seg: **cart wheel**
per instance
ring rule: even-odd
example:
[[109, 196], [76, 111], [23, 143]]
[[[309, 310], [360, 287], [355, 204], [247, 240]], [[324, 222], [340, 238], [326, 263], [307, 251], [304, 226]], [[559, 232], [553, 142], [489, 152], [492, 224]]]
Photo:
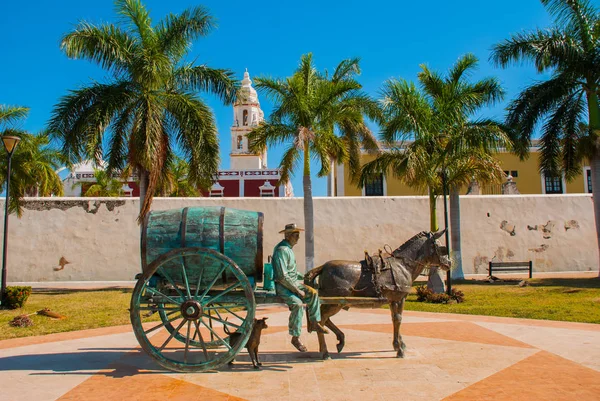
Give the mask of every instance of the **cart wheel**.
[[[184, 372], [198, 372], [215, 369], [231, 361], [247, 342], [253, 324], [255, 309], [254, 294], [249, 280], [239, 267], [229, 258], [213, 250], [204, 248], [183, 248], [171, 251], [163, 255], [150, 264], [135, 286], [131, 300], [130, 315], [135, 335], [142, 348], [161, 366], [170, 370]], [[239, 332], [238, 341], [230, 343], [228, 333]]]

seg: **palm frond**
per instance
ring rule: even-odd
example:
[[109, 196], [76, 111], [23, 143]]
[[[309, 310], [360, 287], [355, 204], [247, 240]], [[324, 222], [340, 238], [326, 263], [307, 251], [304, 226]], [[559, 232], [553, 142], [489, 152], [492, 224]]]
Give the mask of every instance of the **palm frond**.
[[0, 105], [0, 123], [5, 125], [14, 123], [22, 119], [26, 118], [28, 114], [30, 109], [27, 107], [18, 106]]
[[107, 24], [99, 26], [95, 26], [85, 22], [81, 22], [73, 31], [63, 36], [60, 46], [68, 57], [76, 59], [87, 59], [98, 64], [103, 68], [118, 74], [127, 71], [128, 66], [132, 61], [133, 55], [137, 50], [137, 43], [125, 32], [118, 27], [111, 24]]
[[156, 33], [160, 46], [160, 51], [170, 55], [171, 58], [176, 62], [182, 58], [190, 48], [191, 42], [201, 37], [209, 34], [212, 29], [216, 28], [216, 21], [214, 17], [210, 15], [207, 9], [202, 6], [197, 6], [184, 10], [180, 15], [170, 14], [163, 19], [156, 28]]
[[222, 100], [224, 104], [232, 104], [236, 99], [236, 95], [240, 87], [239, 82], [235, 80], [233, 71], [222, 69], [215, 69], [205, 66], [195, 66], [190, 64], [186, 64], [175, 71], [174, 75], [175, 85], [183, 91], [205, 91], [213, 94], [217, 96]]

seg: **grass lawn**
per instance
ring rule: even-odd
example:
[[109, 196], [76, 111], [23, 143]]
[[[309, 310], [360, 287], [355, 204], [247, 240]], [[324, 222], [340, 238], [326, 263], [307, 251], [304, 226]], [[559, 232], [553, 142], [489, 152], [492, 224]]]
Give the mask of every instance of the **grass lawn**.
[[509, 280], [493, 283], [471, 280], [462, 281], [453, 283], [453, 288], [460, 290], [465, 294], [465, 302], [458, 304], [436, 304], [417, 302], [414, 291], [409, 295], [405, 306], [406, 310], [468, 314], [538, 319], [593, 323], [600, 323], [600, 278], [549, 279], [528, 279], [529, 286], [521, 287], [517, 285], [521, 280]]
[[[112, 289], [110, 290], [88, 291], [53, 291], [35, 292], [31, 294], [24, 308], [12, 310], [0, 310], [0, 340], [21, 337], [32, 336], [103, 327], [130, 324], [128, 311], [132, 289]], [[33, 326], [20, 328], [11, 326], [7, 323], [17, 315], [34, 313], [46, 307], [66, 317], [66, 319], [59, 320], [35, 314], [30, 316], [33, 322]]]
[[[453, 283], [453, 287], [465, 293], [465, 302], [460, 304], [433, 304], [417, 302], [414, 292], [409, 295], [405, 306], [406, 310], [484, 315], [594, 323], [600, 323], [600, 279], [595, 278], [589, 279], [579, 278], [575, 279], [531, 279], [527, 287], [518, 287], [519, 280], [490, 283], [479, 281], [465, 281]], [[130, 324], [128, 311], [131, 294], [131, 289], [111, 290], [97, 291], [56, 291], [34, 292], [23, 309], [11, 310], [0, 310], [0, 340], [21, 337], [111, 326]], [[61, 321], [44, 316], [30, 315], [35, 325], [25, 328], [15, 328], [7, 325], [16, 315], [33, 313], [46, 307], [68, 318]]]

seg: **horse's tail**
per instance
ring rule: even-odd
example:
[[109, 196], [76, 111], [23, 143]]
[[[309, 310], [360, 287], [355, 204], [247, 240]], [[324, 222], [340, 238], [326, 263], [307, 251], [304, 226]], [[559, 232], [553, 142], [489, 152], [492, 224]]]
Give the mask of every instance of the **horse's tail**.
[[313, 288], [317, 288], [315, 283], [316, 279], [322, 272], [325, 265], [321, 265], [321, 266], [316, 267], [311, 270], [305, 274], [304, 279], [304, 284], [308, 285]]

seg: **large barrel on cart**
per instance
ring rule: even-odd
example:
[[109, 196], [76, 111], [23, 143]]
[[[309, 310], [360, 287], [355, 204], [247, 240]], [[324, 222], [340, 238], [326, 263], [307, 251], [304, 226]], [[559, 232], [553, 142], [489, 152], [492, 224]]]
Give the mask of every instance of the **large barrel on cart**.
[[[203, 371], [217, 368], [232, 360], [245, 344], [250, 334], [256, 307], [254, 293], [255, 282], [262, 280], [263, 260], [263, 213], [220, 207], [190, 207], [181, 209], [151, 212], [144, 221], [141, 238], [142, 273], [133, 291], [130, 310], [131, 320], [135, 334], [142, 348], [162, 366], [175, 371]], [[237, 331], [242, 334], [235, 343], [230, 343], [228, 333]]]

